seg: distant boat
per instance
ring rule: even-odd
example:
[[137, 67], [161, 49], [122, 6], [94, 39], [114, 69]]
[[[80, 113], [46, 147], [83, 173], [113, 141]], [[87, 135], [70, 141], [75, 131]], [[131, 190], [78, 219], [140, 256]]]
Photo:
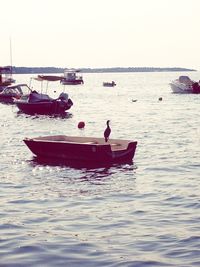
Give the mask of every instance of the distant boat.
[[200, 92], [200, 85], [199, 83], [192, 80], [187, 76], [180, 76], [178, 79], [174, 80], [170, 83], [169, 84], [173, 92], [173, 93], [184, 94], [199, 94]]
[[[24, 113], [31, 115], [39, 114], [42, 115], [61, 115], [63, 114], [72, 107], [73, 103], [71, 99], [69, 98], [67, 93], [62, 92], [59, 96], [59, 97], [55, 99], [50, 97], [48, 94], [38, 93], [36, 90], [32, 91], [27, 99], [23, 99], [15, 100], [15, 102], [19, 110]], [[39, 76], [38, 77], [34, 79], [41, 81], [56, 81], [60, 79], [54, 78], [57, 76], [51, 76], [37, 75]]]
[[7, 66], [5, 67], [0, 67], [0, 91], [2, 91], [5, 87], [10, 85], [16, 81], [12, 78], [12, 68], [11, 66]]
[[35, 79], [39, 81], [44, 81], [42, 80], [49, 81], [59, 81], [63, 78], [61, 76], [51, 75], [38, 75], [37, 79], [36, 77]]
[[40, 158], [64, 161], [73, 160], [81, 162], [81, 163], [86, 162], [110, 163], [114, 163], [131, 162], [133, 159], [135, 154], [137, 143], [136, 141], [128, 140], [111, 139], [106, 143], [104, 139], [105, 138], [87, 137], [68, 136], [62, 135], [58, 135], [54, 136], [48, 136], [32, 138], [25, 138], [24, 141], [28, 147], [36, 156]]
[[14, 104], [16, 99], [27, 99], [29, 96], [31, 92], [31, 90], [28, 86], [27, 84], [15, 84], [17, 85], [8, 86], [4, 87], [4, 88], [0, 93], [0, 102], [8, 104]]
[[103, 86], [108, 87], [112, 87], [116, 86], [116, 84], [113, 80], [112, 82], [103, 82]]
[[82, 76], [77, 75], [77, 72], [80, 72], [80, 70], [69, 69], [65, 69], [64, 71], [64, 75], [60, 81], [61, 84], [66, 85], [75, 85], [82, 84], [84, 83], [83, 78]]

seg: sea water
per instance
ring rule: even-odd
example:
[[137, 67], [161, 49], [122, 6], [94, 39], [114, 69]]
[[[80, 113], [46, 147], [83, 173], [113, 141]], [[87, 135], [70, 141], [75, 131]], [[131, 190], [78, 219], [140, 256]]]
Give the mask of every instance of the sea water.
[[[83, 266], [87, 267], [100, 266], [200, 266], [200, 125], [200, 95], [178, 95], [171, 92], [169, 82], [181, 75], [188, 75], [195, 80], [199, 80], [200, 72], [181, 73], [173, 72], [163, 72], [159, 73], [113, 73], [83, 74], [84, 85], [60, 87], [59, 83], [49, 84], [48, 94], [56, 98], [63, 89], [68, 93], [74, 104], [66, 117], [29, 116], [19, 113], [16, 106], [0, 104], [0, 125], [1, 129], [0, 152], [0, 266]], [[111, 138], [137, 140], [138, 144], [133, 164], [116, 165], [108, 167], [90, 168], [38, 162], [23, 142], [23, 138], [57, 134], [102, 137], [108, 118], [111, 122]], [[30, 75], [15, 75], [17, 83], [25, 82], [29, 84]], [[103, 82], [116, 81], [117, 86], [112, 88], [102, 87]], [[85, 128], [81, 131], [77, 126], [79, 121], [85, 121]], [[37, 90], [41, 90], [41, 84], [30, 84]], [[48, 88], [44, 87], [43, 92]]]

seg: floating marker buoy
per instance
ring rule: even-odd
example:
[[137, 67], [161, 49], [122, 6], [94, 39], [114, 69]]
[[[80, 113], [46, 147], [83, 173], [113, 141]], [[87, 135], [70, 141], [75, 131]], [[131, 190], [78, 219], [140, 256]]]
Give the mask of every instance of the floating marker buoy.
[[85, 122], [81, 121], [78, 123], [78, 128], [81, 129], [83, 129], [85, 126]]

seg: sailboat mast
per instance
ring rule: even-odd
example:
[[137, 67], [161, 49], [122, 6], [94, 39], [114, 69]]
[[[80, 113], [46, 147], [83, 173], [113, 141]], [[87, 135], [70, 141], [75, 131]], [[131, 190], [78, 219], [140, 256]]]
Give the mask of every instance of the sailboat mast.
[[10, 57], [11, 71], [11, 77], [12, 75], [12, 47], [11, 36], [10, 39]]

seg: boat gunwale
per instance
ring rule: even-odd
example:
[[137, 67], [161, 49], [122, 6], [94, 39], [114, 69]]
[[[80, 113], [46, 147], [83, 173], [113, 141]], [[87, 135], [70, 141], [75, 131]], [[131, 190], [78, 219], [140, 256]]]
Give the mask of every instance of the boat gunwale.
[[[104, 138], [96, 137], [85, 137], [69, 136], [58, 135], [54, 136], [44, 136], [32, 138], [25, 138], [24, 141], [29, 141], [41, 143], [45, 143], [43, 142], [50, 143], [72, 145], [94, 146], [101, 147], [105, 146], [109, 146], [112, 152], [113, 151], [126, 151], [131, 143], [137, 145], [137, 141], [130, 140], [110, 139], [109, 140], [107, 143], [105, 142]], [[53, 139], [55, 140], [48, 139], [49, 137], [54, 138], [61, 138], [59, 139]], [[62, 139], [65, 138], [65, 140], [59, 140]], [[74, 138], [75, 140], [72, 139]], [[82, 142], [80, 141], [83, 140]]]

